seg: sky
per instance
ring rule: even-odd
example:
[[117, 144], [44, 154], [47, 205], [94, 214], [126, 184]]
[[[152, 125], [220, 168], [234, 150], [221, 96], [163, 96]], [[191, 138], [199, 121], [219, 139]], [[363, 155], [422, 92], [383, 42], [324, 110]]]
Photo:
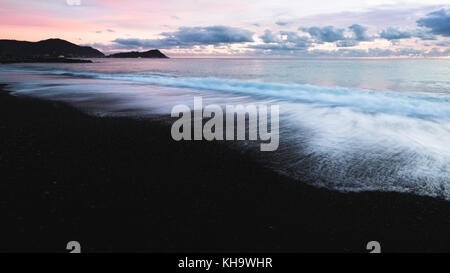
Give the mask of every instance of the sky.
[[6, 0], [0, 0], [0, 39], [10, 39], [36, 41], [52, 38], [61, 38], [80, 45], [92, 46], [107, 54], [115, 52], [145, 50], [156, 48], [170, 56], [277, 56], [294, 57], [395, 58], [450, 57], [450, 0], [370, 0], [304, 0], [300, 1], [284, 0], [229, 0], [225, 1], [207, 0]]

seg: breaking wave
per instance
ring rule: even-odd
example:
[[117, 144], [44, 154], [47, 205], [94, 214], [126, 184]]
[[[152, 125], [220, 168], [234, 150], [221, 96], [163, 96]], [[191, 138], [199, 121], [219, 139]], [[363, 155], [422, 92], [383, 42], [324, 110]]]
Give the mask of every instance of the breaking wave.
[[106, 74], [90, 72], [79, 72], [59, 70], [42, 71], [40, 72], [61, 75], [99, 79], [127, 81], [165, 86], [214, 91], [284, 100], [297, 103], [310, 103], [330, 107], [346, 107], [361, 112], [375, 114], [383, 113], [427, 119], [450, 119], [450, 96], [446, 94], [418, 93], [395, 92], [330, 86], [316, 86], [304, 84], [290, 84], [240, 81], [211, 78], [195, 78], [142, 74], [143, 75]]
[[[234, 98], [233, 103], [252, 100], [279, 104], [281, 113], [280, 126], [280, 147], [278, 151], [264, 157], [264, 163], [273, 168], [288, 175], [309, 181], [313, 184], [344, 191], [378, 190], [407, 192], [450, 199], [450, 94], [400, 92], [301, 84], [274, 83], [250, 81], [242, 81], [212, 78], [179, 77], [167, 75], [141, 74], [108, 74], [91, 72], [41, 69], [26, 72], [37, 74], [47, 74], [89, 79], [112, 80], [120, 82], [147, 84], [176, 89], [178, 93], [172, 92], [161, 100], [155, 100], [153, 96], [141, 97], [142, 89], [136, 88], [118, 88], [114, 94], [117, 99], [129, 101], [128, 106], [141, 104], [150, 105], [170, 101], [173, 97], [177, 97], [189, 104], [188, 100], [193, 100], [188, 90], [197, 90], [202, 95], [213, 97], [216, 103], [230, 103], [230, 97]], [[72, 86], [68, 88], [44, 88], [48, 94], [52, 90], [64, 99], [63, 89], [67, 97], [88, 88]], [[102, 83], [96, 83], [90, 87], [91, 93], [102, 93], [107, 87]], [[157, 92], [147, 86], [144, 92]], [[41, 87], [36, 93], [43, 92]]]

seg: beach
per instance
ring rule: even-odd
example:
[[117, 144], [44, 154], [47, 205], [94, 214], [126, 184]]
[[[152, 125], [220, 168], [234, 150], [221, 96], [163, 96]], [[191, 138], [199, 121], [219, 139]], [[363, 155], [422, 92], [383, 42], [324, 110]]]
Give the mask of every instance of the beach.
[[124, 117], [101, 117], [89, 115], [62, 102], [48, 101], [23, 95], [13, 96], [4, 90], [0, 91], [0, 166], [1, 170], [0, 197], [1, 224], [0, 229], [0, 251], [43, 252], [66, 252], [65, 247], [68, 241], [80, 241], [85, 252], [358, 252], [367, 252], [366, 245], [368, 241], [380, 241], [383, 252], [449, 252], [450, 205], [446, 199], [396, 192], [367, 191], [357, 192], [342, 192], [312, 186], [297, 179], [285, 176], [259, 163], [248, 151], [230, 148], [228, 142], [187, 141], [175, 142], [170, 135], [170, 122], [159, 116], [142, 118]]

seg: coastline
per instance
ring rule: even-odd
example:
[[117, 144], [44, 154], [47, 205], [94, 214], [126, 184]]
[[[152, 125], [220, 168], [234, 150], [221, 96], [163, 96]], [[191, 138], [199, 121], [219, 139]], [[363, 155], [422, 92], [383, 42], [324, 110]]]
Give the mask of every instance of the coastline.
[[170, 136], [170, 126], [156, 119], [104, 118], [89, 116], [65, 104], [26, 97], [10, 96], [0, 84], [1, 137], [0, 166], [4, 169], [0, 192], [0, 207], [2, 218], [0, 251], [65, 251], [65, 244], [71, 240], [79, 240], [86, 252], [104, 251], [123, 252], [179, 252], [183, 251], [280, 252], [330, 251], [335, 252], [366, 252], [364, 244], [373, 240], [380, 241], [383, 252], [449, 252], [448, 232], [450, 210], [449, 201], [434, 198], [401, 193], [375, 192], [343, 193], [315, 187], [287, 178], [259, 165], [251, 157], [216, 142], [174, 142]]

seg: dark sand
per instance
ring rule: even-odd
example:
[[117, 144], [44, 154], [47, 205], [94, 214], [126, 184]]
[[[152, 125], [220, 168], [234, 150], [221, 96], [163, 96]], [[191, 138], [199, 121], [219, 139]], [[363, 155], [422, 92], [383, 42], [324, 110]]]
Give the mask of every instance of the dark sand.
[[366, 242], [373, 240], [380, 241], [384, 252], [397, 251], [450, 251], [450, 202], [443, 200], [398, 193], [369, 192], [348, 194], [316, 188], [282, 176], [260, 166], [247, 155], [231, 149], [218, 142], [174, 142], [170, 136], [170, 126], [158, 120], [135, 120], [127, 118], [101, 118], [89, 116], [64, 104], [12, 96], [0, 90], [0, 251], [65, 251], [66, 242], [73, 240], [81, 242], [83, 251], [144, 251], [155, 252], [208, 251], [295, 252], [314, 251], [365, 252]]

